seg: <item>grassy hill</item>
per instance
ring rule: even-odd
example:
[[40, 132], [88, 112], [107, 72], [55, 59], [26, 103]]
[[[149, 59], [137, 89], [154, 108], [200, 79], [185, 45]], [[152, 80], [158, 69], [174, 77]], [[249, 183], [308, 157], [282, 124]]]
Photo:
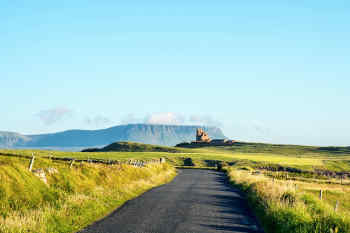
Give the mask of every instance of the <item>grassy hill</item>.
[[175, 153], [179, 153], [184, 151], [184, 149], [179, 148], [154, 145], [140, 143], [130, 142], [115, 142], [105, 147], [98, 149], [100, 148], [92, 148], [83, 150], [82, 152], [164, 152]]
[[[350, 155], [350, 147], [323, 147], [311, 146], [291, 145], [275, 144], [257, 143], [241, 142], [237, 142], [232, 145], [224, 146], [208, 146], [199, 144], [195, 144], [194, 149], [201, 149], [215, 151], [223, 151], [241, 153], [266, 153], [270, 154], [291, 155], [295, 156], [300, 155], [319, 155], [323, 154], [324, 155], [331, 156]], [[176, 148], [182, 148], [181, 146]], [[185, 148], [190, 148], [186, 146]]]
[[307, 155], [311, 154], [316, 155], [316, 154], [320, 155], [321, 154], [331, 156], [350, 155], [350, 147], [321, 147], [311, 146], [289, 145], [273, 144], [255, 143], [237, 142], [231, 146], [217, 147], [216, 149], [226, 150], [234, 152], [255, 153], [269, 153], [285, 155]]

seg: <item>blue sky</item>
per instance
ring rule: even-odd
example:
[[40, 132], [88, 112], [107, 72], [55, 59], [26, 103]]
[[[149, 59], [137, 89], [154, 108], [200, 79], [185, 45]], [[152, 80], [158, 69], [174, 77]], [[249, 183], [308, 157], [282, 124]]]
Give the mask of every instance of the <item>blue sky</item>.
[[230, 0], [216, 1], [60, 1], [12, 1], [2, 1], [0, 7], [0, 97], [1, 101], [0, 130], [21, 132], [26, 134], [54, 132], [69, 129], [93, 129], [128, 123], [208, 124], [221, 127], [227, 136], [240, 140], [295, 144], [324, 145], [350, 145], [349, 105], [350, 101], [350, 1], [271, 1], [234, 1]]

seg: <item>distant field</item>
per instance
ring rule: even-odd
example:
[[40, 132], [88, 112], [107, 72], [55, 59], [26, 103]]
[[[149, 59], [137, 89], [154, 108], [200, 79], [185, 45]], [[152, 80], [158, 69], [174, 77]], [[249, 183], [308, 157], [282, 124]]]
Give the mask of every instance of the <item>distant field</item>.
[[[82, 159], [104, 159], [108, 160], [149, 159], [164, 157], [170, 162], [176, 165], [184, 165], [183, 162], [186, 158], [190, 158], [199, 166], [205, 166], [209, 161], [216, 160], [230, 162], [236, 162], [242, 160], [246, 160], [250, 161], [250, 166], [276, 164], [305, 170], [324, 169], [335, 171], [350, 171], [350, 151], [349, 147], [317, 147], [305, 146], [283, 145], [276, 145], [256, 143], [237, 143], [232, 146], [218, 147], [210, 147], [191, 149], [168, 147], [162, 147], [161, 149], [165, 149], [172, 152], [86, 152], [65, 152], [53, 151], [31, 150], [0, 150], [0, 154], [31, 156], [33, 152], [37, 156], [45, 156], [62, 157]], [[146, 151], [159, 150], [159, 147], [148, 145], [137, 144], [139, 149], [140, 146], [148, 150]]]

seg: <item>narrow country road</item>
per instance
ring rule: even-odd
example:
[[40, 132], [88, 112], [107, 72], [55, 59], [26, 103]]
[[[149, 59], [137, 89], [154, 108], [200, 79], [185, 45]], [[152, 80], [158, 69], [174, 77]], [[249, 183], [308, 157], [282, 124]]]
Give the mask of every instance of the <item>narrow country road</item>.
[[170, 183], [154, 189], [133, 200], [129, 201], [122, 207], [104, 219], [84, 229], [81, 233], [213, 233], [226, 233], [230, 232], [245, 233], [247, 232], [252, 233], [263, 232], [258, 226], [253, 215], [248, 208], [247, 202], [238, 190], [228, 185], [224, 174], [216, 171], [189, 169], [191, 170], [179, 170], [179, 175]]

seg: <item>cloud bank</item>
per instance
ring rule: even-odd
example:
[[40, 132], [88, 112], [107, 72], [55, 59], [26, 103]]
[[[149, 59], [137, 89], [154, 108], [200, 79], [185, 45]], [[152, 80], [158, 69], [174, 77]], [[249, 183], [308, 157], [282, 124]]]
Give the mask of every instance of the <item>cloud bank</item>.
[[160, 124], [177, 125], [184, 124], [185, 122], [185, 117], [179, 114], [169, 112], [167, 113], [156, 113], [150, 114], [145, 118], [144, 123], [151, 124]]
[[135, 117], [135, 115], [133, 114], [129, 114], [126, 116], [122, 118], [121, 123], [124, 124], [135, 124], [139, 123], [148, 124], [155, 124], [178, 125], [197, 125], [214, 126], [218, 127], [222, 126], [222, 123], [211, 116], [209, 115], [195, 115], [185, 116], [182, 114], [171, 112], [164, 112], [162, 113], [151, 113], [146, 116], [147, 117], [141, 118]]

